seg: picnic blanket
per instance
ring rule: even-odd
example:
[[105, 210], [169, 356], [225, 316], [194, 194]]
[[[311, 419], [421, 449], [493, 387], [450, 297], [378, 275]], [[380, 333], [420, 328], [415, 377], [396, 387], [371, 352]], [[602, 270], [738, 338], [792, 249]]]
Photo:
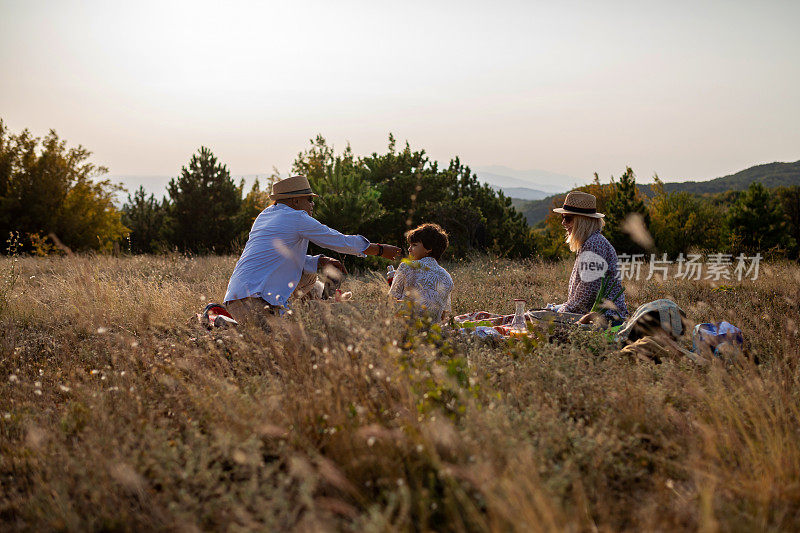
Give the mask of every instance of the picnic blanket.
[[[480, 337], [495, 336], [510, 337], [510, 326], [514, 318], [514, 314], [503, 315], [482, 311], [477, 311], [470, 313], [455, 316], [454, 321], [461, 326], [462, 331], [473, 329], [475, 334]], [[571, 313], [558, 313], [545, 310], [525, 311], [524, 318], [527, 323], [538, 323], [551, 321], [558, 324], [570, 325], [575, 323], [582, 315]]]

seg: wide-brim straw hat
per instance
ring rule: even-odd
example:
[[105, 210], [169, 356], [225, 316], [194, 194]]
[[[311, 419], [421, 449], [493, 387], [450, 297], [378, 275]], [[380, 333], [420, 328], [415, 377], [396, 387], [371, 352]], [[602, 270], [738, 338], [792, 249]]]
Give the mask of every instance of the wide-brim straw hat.
[[596, 207], [597, 201], [594, 195], [580, 191], [571, 191], [566, 197], [562, 208], [554, 208], [553, 212], [563, 214], [567, 214], [597, 218], [603, 218], [606, 216], [602, 213], [598, 213]]
[[309, 181], [305, 176], [297, 175], [275, 182], [272, 186], [272, 191], [269, 196], [271, 200], [276, 200], [307, 196], [319, 196], [312, 191]]

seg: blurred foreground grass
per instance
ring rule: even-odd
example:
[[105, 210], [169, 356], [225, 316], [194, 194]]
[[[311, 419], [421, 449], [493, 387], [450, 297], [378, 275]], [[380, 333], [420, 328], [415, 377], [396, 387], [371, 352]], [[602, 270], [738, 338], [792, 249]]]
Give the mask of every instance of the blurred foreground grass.
[[[760, 364], [714, 365], [702, 368], [679, 358], [656, 365], [627, 358], [595, 332], [574, 331], [562, 342], [498, 347], [441, 333], [397, 317], [384, 298], [385, 282], [375, 274], [352, 277], [345, 284], [357, 300], [341, 304], [316, 303], [298, 307], [291, 318], [274, 322], [272, 334], [253, 329], [206, 332], [192, 317], [208, 300], [221, 300], [235, 258], [132, 257], [75, 257], [44, 259], [0, 259], [0, 272], [20, 272], [0, 319], [0, 521], [1, 529], [124, 530], [466, 530], [796, 530], [800, 528], [800, 377], [798, 362], [800, 267], [778, 263], [763, 267], [760, 279], [718, 287], [706, 281], [626, 281], [629, 308], [660, 297], [674, 298], [693, 321], [727, 320], [741, 327]], [[456, 283], [452, 301], [456, 314], [479, 309], [511, 313], [513, 297], [527, 298], [531, 307], [564, 300], [570, 265], [479, 259], [447, 265]]]

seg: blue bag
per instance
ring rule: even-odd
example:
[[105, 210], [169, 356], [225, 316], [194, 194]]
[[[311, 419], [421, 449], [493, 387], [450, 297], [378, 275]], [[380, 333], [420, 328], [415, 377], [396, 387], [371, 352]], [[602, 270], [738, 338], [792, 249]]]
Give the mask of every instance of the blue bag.
[[696, 353], [713, 353], [714, 356], [722, 358], [722, 351], [727, 351], [731, 350], [741, 352], [744, 345], [744, 339], [740, 329], [725, 321], [717, 323], [702, 323], [695, 326], [693, 333], [693, 347], [692, 351]]

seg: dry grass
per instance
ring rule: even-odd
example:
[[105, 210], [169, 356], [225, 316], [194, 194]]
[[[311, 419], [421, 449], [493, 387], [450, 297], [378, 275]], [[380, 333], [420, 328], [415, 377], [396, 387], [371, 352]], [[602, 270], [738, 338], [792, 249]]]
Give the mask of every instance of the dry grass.
[[[209, 299], [221, 299], [235, 258], [76, 257], [19, 260], [20, 275], [0, 323], [0, 521], [4, 529], [129, 530], [199, 529], [398, 530], [797, 530], [800, 526], [800, 396], [797, 331], [800, 267], [772, 264], [757, 282], [742, 282], [720, 291], [707, 282], [627, 282], [631, 307], [659, 297], [673, 297], [695, 321], [727, 319], [740, 326], [762, 364], [699, 367], [678, 358], [659, 365], [628, 359], [596, 332], [574, 332], [561, 342], [496, 347], [450, 336], [398, 317], [384, 301], [385, 284], [374, 274], [347, 280], [358, 300], [347, 304], [314, 304], [298, 308], [290, 319], [275, 322], [271, 336], [255, 329], [206, 332], [188, 320]], [[457, 283], [452, 303], [456, 312], [483, 309], [511, 312], [511, 297], [526, 297], [535, 305], [563, 299], [570, 266], [481, 260], [447, 265]], [[2, 259], [0, 270], [10, 272], [12, 259]]]

